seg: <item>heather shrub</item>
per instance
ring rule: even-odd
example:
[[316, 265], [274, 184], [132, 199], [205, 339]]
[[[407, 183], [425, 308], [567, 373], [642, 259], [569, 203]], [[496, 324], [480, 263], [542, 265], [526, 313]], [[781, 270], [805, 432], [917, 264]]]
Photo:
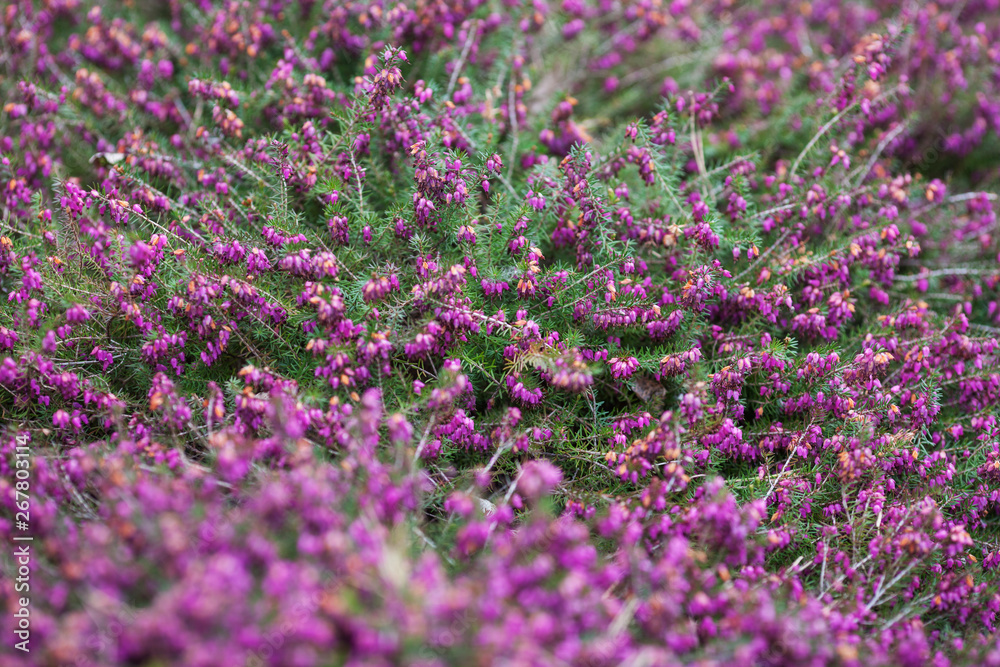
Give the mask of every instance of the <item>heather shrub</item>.
[[[993, 2], [897, 7], [890, 3], [487, 3], [204, 2], [156, 4], [16, 1], [0, 17], [2, 52], [0, 307], [0, 534], [32, 536], [30, 653], [16, 648], [16, 577], [2, 579], [4, 659], [35, 665], [244, 665], [997, 664], [997, 515], [1000, 489], [999, 248], [995, 234], [997, 27]], [[17, 473], [30, 449], [30, 519], [20, 528]]]

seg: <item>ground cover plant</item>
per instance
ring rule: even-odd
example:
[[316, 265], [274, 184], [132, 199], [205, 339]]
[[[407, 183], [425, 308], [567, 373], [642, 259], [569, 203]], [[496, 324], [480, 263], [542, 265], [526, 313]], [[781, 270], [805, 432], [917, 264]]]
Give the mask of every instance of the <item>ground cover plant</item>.
[[1000, 16], [997, 2], [773, 2], [430, 0], [413, 3], [251, 0], [152, 3], [13, 0], [0, 7], [0, 530], [4, 542], [0, 660], [5, 665], [283, 666], [370, 665], [999, 665], [1000, 559], [1000, 239], [996, 214], [1000, 155]]

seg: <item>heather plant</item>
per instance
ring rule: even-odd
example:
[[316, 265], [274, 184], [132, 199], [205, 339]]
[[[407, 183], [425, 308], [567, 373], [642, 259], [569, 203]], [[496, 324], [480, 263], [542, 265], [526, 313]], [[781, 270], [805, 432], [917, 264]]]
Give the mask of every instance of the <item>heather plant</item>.
[[[2, 51], [0, 307], [0, 534], [32, 536], [30, 653], [16, 648], [17, 563], [4, 556], [3, 659], [33, 665], [322, 665], [997, 664], [1000, 473], [1000, 267], [996, 229], [998, 38], [994, 4], [792, 3], [518, 3], [204, 2], [189, 3], [12, 2], [0, 17]], [[15, 518], [30, 487], [28, 529]], [[16, 476], [30, 448], [30, 485]]]

